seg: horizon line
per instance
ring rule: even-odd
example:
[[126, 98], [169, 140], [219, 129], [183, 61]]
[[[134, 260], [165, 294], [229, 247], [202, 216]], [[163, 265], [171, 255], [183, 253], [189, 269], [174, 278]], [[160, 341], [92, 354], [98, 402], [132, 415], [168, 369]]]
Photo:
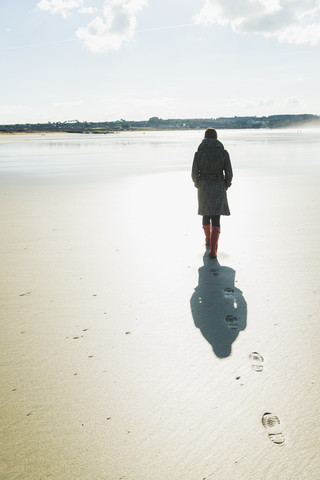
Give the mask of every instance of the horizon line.
[[273, 117], [296, 117], [311, 116], [315, 117], [320, 120], [320, 114], [308, 113], [284, 113], [286, 114], [256, 115], [238, 115], [230, 116], [208, 117], [194, 117], [182, 118], [178, 117], [166, 118], [156, 117], [158, 116], [149, 117], [149, 119], [137, 120], [125, 120], [125, 119], [93, 121], [85, 120], [69, 120], [59, 121], [61, 120], [53, 121], [32, 122], [16, 123], [6, 123], [0, 124], [0, 127], [23, 125], [37, 125], [60, 124], [70, 124], [70, 125], [78, 123], [82, 124], [83, 123], [93, 124], [106, 123], [124, 123], [122, 122], [131, 123], [149, 122], [151, 119], [156, 118], [161, 121], [206, 121], [212, 121], [238, 119], [257, 119], [257, 120], [265, 118], [267, 119]]

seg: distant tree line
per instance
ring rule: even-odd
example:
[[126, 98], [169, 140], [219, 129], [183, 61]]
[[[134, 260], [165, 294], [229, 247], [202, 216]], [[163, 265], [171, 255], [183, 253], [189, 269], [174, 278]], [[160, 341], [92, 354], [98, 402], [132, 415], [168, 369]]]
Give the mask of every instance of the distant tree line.
[[220, 129], [237, 129], [284, 128], [288, 127], [299, 128], [307, 125], [320, 127], [320, 115], [302, 114], [300, 115], [277, 115], [258, 117], [254, 116], [238, 117], [201, 118], [199, 119], [162, 119], [158, 117], [152, 117], [144, 121], [127, 121], [123, 119], [110, 122], [81, 122], [77, 120], [62, 122], [52, 122], [32, 124], [31, 123], [23, 124], [0, 125], [0, 133], [15, 133], [54, 132], [94, 134], [102, 134], [121, 131], [148, 130], [174, 130], [205, 129], [209, 127]]

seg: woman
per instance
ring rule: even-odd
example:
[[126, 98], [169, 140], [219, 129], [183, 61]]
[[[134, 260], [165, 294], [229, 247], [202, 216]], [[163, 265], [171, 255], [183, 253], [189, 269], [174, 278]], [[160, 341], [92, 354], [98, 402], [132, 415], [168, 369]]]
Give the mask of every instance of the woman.
[[211, 258], [217, 258], [218, 241], [220, 233], [220, 215], [230, 215], [226, 191], [231, 185], [233, 174], [229, 155], [220, 141], [217, 140], [217, 134], [216, 130], [212, 128], [208, 128], [205, 132], [205, 137], [199, 146], [194, 158], [192, 170], [192, 179], [196, 188], [198, 189], [198, 214], [203, 216], [202, 223], [205, 234], [206, 245], [210, 246], [209, 253]]

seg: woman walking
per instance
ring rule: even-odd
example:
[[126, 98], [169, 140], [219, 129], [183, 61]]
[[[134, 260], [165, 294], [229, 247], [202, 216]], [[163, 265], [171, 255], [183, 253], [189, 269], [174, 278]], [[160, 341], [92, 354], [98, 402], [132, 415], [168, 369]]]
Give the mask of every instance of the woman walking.
[[216, 130], [212, 128], [208, 128], [205, 132], [205, 137], [199, 146], [194, 158], [192, 170], [192, 179], [196, 188], [198, 189], [198, 214], [202, 216], [202, 223], [205, 234], [205, 241], [207, 246], [209, 246], [209, 254], [211, 258], [217, 258], [218, 241], [220, 233], [220, 215], [230, 215], [226, 191], [231, 185], [233, 175], [232, 168], [228, 152], [224, 148], [221, 142], [217, 140], [217, 134]]

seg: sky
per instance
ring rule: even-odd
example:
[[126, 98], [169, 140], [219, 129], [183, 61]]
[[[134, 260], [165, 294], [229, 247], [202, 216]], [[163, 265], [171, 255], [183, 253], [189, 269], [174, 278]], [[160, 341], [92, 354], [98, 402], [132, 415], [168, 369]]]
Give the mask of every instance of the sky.
[[307, 113], [320, 115], [320, 0], [33, 0], [0, 0], [0, 47], [1, 61], [0, 90], [0, 124], [53, 122], [74, 120], [85, 121], [146, 120], [154, 116], [162, 118], [207, 118]]

